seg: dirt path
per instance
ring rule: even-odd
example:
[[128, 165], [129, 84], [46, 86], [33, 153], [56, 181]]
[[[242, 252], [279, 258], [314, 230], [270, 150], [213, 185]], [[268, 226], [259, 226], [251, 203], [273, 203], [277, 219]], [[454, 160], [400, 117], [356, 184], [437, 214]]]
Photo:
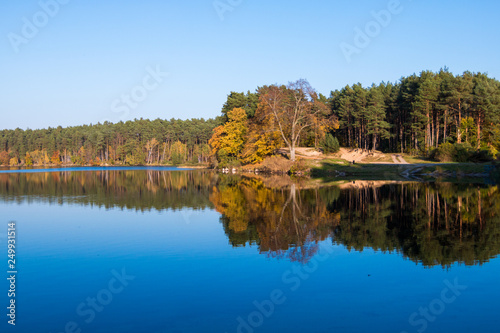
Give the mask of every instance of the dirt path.
[[409, 163], [400, 155], [398, 155], [398, 157], [400, 161], [401, 164], [411, 164]]
[[[390, 164], [390, 161], [388, 160], [389, 154], [384, 154], [380, 152], [365, 151], [361, 149], [356, 149], [340, 148], [338, 155], [342, 159], [349, 162], [375, 164]], [[312, 148], [296, 147], [296, 156], [304, 159], [313, 160], [321, 160], [325, 158], [324, 154]], [[393, 164], [410, 164], [399, 154], [390, 154]], [[277, 152], [284, 155], [289, 155], [289, 149], [285, 148], [281, 148]]]
[[404, 158], [400, 155], [391, 155], [392, 159], [395, 165], [396, 164], [409, 164], [408, 162], [404, 160]]

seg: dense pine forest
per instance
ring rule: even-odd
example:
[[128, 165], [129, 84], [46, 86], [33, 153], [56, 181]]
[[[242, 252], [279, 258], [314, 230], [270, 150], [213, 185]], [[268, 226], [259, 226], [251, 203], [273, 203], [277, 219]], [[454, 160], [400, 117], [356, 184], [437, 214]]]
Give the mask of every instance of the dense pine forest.
[[500, 82], [482, 73], [467, 72], [455, 76], [445, 68], [436, 73], [428, 71], [402, 78], [396, 83], [385, 83], [364, 87], [359, 83], [331, 92], [329, 97], [319, 94], [304, 79], [284, 85], [261, 86], [254, 92], [241, 93], [231, 92], [222, 108], [222, 115], [216, 119], [166, 120], [139, 120], [61, 128], [1, 130], [0, 135], [0, 165], [26, 165], [73, 164], [79, 165], [210, 164], [244, 164], [260, 162], [266, 157], [275, 154], [282, 147], [288, 148], [290, 159], [295, 161], [295, 148], [301, 146], [333, 151], [339, 146], [425, 156], [444, 161], [466, 161], [473, 156], [488, 160], [496, 158], [500, 145]]
[[425, 71], [420, 74], [402, 78], [398, 84], [384, 83], [365, 88], [357, 84], [332, 92], [329, 101], [333, 113], [338, 116], [340, 125], [339, 138], [345, 146], [365, 148], [379, 148], [391, 152], [405, 152], [417, 154], [427, 152], [443, 143], [463, 143], [477, 149], [483, 148], [498, 149], [500, 129], [500, 82], [490, 78], [485, 74], [465, 72], [457, 77], [445, 69], [437, 73]]

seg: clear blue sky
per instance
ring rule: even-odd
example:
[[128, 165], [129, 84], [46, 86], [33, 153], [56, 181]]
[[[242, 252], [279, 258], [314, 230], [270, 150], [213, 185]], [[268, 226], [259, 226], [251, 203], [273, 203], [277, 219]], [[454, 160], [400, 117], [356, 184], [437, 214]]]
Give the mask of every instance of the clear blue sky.
[[[490, 77], [500, 78], [500, 45], [498, 41], [500, 5], [498, 1], [461, 1], [401, 0], [397, 12], [383, 25], [374, 26], [371, 12], [387, 9], [391, 2], [387, 0], [358, 1], [336, 0], [294, 1], [220, 0], [233, 8], [222, 13], [223, 21], [215, 9], [213, 0], [171, 1], [167, 0], [121, 1], [71, 0], [56, 11], [53, 6], [48, 6], [51, 16], [42, 12], [41, 3], [49, 3], [57, 0], [2, 1], [0, 5], [0, 85], [1, 107], [0, 128], [39, 128], [96, 123], [105, 120], [115, 121], [139, 118], [173, 118], [213, 117], [220, 114], [220, 109], [230, 91], [248, 91], [265, 84], [286, 83], [304, 77], [319, 92], [329, 96], [330, 91], [358, 82], [367, 85], [384, 81], [395, 82], [400, 78], [426, 69], [436, 71], [447, 65], [455, 75], [464, 71], [487, 72]], [[348, 63], [340, 47], [342, 42], [355, 46], [355, 27], [365, 30], [367, 26], [372, 28], [369, 46], [361, 45]], [[157, 68], [169, 74], [157, 83], [147, 72]], [[122, 96], [136, 92], [137, 103], [124, 107]], [[36, 34], [26, 26], [36, 23], [39, 27]], [[144, 79], [149, 90], [145, 90]]]

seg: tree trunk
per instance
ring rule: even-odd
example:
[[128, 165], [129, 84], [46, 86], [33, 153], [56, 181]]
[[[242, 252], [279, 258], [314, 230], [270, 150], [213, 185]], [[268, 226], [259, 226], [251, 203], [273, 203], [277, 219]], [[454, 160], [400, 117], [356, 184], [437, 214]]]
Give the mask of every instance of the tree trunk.
[[166, 140], [164, 146], [162, 157], [162, 161], [166, 160], [165, 159], [165, 154], [168, 140]]
[[478, 115], [477, 132], [477, 149], [480, 149], [481, 137], [481, 126], [480, 128], [481, 120], [481, 116], [480, 111]]
[[425, 137], [425, 149], [427, 152], [427, 150], [430, 145], [430, 137], [431, 127], [429, 111], [429, 101], [427, 101], [426, 104], [426, 115], [427, 121]]
[[318, 135], [318, 131], [317, 120], [315, 120], [314, 123], [314, 128], [315, 144], [315, 149], [318, 149], [318, 141], [317, 139]]
[[403, 150], [403, 128], [401, 123], [401, 119], [400, 117], [400, 122], [399, 124], [400, 130], [399, 132], [401, 148], [401, 153], [405, 152]]
[[444, 125], [443, 132], [444, 130], [443, 135], [443, 143], [446, 142], [446, 137], [447, 121], [447, 109], [445, 109], [444, 114]]
[[348, 142], [347, 146], [350, 147], [352, 146], [351, 135], [351, 130], [352, 130], [349, 123], [348, 128]]
[[457, 143], [461, 144], [461, 128], [460, 130], [461, 122], [461, 104], [459, 101], [458, 108], [458, 115], [457, 132]]
[[435, 147], [437, 148], [439, 144], [439, 121], [436, 121], [436, 125], [435, 142]]
[[430, 139], [430, 147], [433, 147], [434, 146], [435, 130], [435, 119], [434, 114], [433, 114], [431, 122], [432, 122], [432, 129]]

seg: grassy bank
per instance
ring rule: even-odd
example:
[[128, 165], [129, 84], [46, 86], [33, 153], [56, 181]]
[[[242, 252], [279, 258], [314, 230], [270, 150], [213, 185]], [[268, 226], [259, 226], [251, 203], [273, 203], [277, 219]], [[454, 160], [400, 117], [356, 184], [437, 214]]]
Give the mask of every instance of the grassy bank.
[[325, 160], [311, 167], [310, 173], [312, 177], [323, 178], [330, 178], [334, 177], [340, 179], [373, 180], [443, 180], [451, 181], [456, 180], [463, 181], [469, 179], [473, 180], [484, 179], [499, 179], [499, 169], [495, 164], [489, 163], [482, 164], [470, 163], [438, 163], [396, 164], [368, 164], [358, 163], [354, 164], [344, 163], [340, 163], [335, 160]]

